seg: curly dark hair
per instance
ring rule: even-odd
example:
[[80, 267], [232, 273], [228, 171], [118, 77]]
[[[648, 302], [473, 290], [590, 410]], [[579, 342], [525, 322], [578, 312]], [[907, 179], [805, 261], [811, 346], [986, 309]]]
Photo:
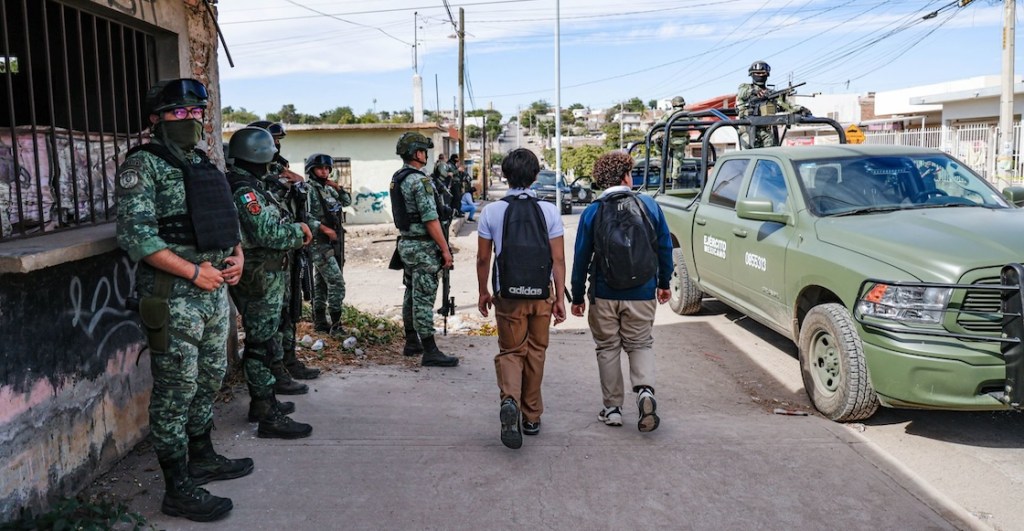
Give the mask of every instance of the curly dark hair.
[[624, 151], [618, 150], [603, 154], [594, 164], [592, 175], [592, 180], [598, 189], [604, 189], [620, 185], [625, 175], [631, 171], [634, 165], [634, 159]]

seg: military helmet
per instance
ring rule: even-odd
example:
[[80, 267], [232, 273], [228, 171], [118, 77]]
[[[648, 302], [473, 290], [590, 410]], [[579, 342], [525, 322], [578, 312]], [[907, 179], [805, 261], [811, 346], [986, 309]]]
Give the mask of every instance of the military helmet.
[[416, 151], [423, 150], [428, 150], [434, 147], [433, 141], [420, 133], [416, 132], [405, 132], [399, 139], [396, 146], [396, 153], [404, 158], [410, 158], [414, 156]]
[[229, 158], [257, 164], [264, 164], [272, 161], [277, 151], [271, 133], [265, 129], [254, 127], [246, 127], [233, 134], [229, 142], [228, 154]]
[[273, 122], [265, 120], [261, 120], [250, 123], [247, 127], [257, 127], [269, 131], [274, 138], [281, 138], [287, 135], [286, 134], [283, 125], [277, 122]]
[[677, 96], [672, 98], [671, 103], [672, 108], [684, 108], [686, 103], [685, 100], [682, 96]]
[[147, 114], [157, 114], [170, 109], [189, 106], [207, 106], [209, 97], [205, 85], [197, 80], [188, 78], [162, 80], [153, 85], [146, 94], [144, 105]]
[[333, 158], [328, 155], [320, 153], [316, 153], [311, 155], [306, 159], [305, 168], [306, 173], [308, 174], [314, 169], [318, 167], [327, 167], [332, 168], [334, 164]]
[[755, 72], [763, 72], [766, 74], [770, 74], [771, 69], [769, 65], [764, 61], [759, 60], [752, 63], [748, 70], [748, 74], [752, 74]]

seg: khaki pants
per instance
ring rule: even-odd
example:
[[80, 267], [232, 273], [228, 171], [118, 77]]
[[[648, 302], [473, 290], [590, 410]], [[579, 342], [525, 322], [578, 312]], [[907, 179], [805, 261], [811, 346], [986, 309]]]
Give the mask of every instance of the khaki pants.
[[656, 300], [612, 300], [596, 298], [591, 305], [588, 314], [588, 321], [596, 346], [596, 352], [603, 397], [604, 407], [622, 407], [624, 398], [623, 377], [620, 362], [620, 351], [624, 349], [628, 356], [632, 389], [642, 386], [655, 387], [655, 361], [652, 347], [653, 343], [652, 330], [657, 305]]
[[511, 397], [520, 407], [525, 422], [538, 422], [543, 411], [541, 388], [546, 351], [548, 344], [553, 300], [506, 299], [496, 296], [493, 300], [497, 325], [499, 351], [494, 361], [501, 402]]

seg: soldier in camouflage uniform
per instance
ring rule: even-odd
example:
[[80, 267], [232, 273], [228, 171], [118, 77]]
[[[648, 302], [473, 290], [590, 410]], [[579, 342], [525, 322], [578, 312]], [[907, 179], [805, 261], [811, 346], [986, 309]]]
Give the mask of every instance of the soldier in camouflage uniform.
[[259, 422], [258, 437], [291, 439], [310, 436], [312, 426], [296, 422], [285, 415], [294, 411], [294, 403], [279, 403], [274, 396], [275, 375], [271, 371], [271, 364], [280, 358], [281, 344], [275, 337], [279, 329], [287, 281], [289, 252], [310, 242], [311, 234], [306, 224], [295, 223], [292, 217], [265, 188], [261, 178], [266, 172], [274, 152], [272, 136], [265, 130], [249, 126], [232, 135], [229, 147], [229, 156], [233, 165], [228, 176], [242, 231], [242, 245], [248, 258], [240, 282], [231, 288], [231, 295], [242, 318], [245, 331], [244, 369], [251, 399], [248, 417], [251, 422]]
[[[308, 253], [304, 251], [290, 251], [289, 261], [295, 283], [287, 282], [279, 329], [276, 337], [282, 348], [281, 357], [276, 358], [270, 367], [275, 377], [275, 391], [279, 394], [306, 394], [309, 387], [292, 379], [316, 379], [319, 375], [319, 369], [308, 367], [296, 357], [296, 323], [301, 315], [301, 300], [302, 294], [299, 288], [304, 261], [308, 259]], [[307, 197], [309, 188], [302, 176], [290, 170], [288, 161], [280, 154], [281, 140], [286, 135], [282, 124], [265, 121], [258, 121], [249, 126], [263, 128], [270, 132], [274, 139], [275, 153], [268, 172], [263, 178], [265, 187], [297, 221], [307, 222]], [[293, 296], [300, 298], [293, 301]]]
[[208, 96], [205, 86], [192, 78], [157, 82], [146, 95], [145, 107], [152, 131], [152, 142], [131, 149], [116, 173], [117, 217], [117, 241], [133, 261], [141, 261], [136, 278], [140, 314], [150, 350], [153, 382], [149, 411], [152, 442], [164, 476], [166, 489], [160, 510], [166, 514], [204, 522], [224, 517], [232, 508], [232, 500], [215, 496], [195, 485], [244, 476], [253, 470], [252, 459], [228, 459], [214, 452], [210, 436], [213, 400], [222, 383], [226, 368], [229, 325], [228, 286], [238, 283], [244, 264], [237, 217], [225, 177], [195, 145], [200, 141]]
[[[345, 333], [341, 320], [345, 289], [343, 274], [344, 256], [340, 254], [344, 246], [337, 241], [344, 239], [345, 232], [342, 223], [342, 208], [351, 205], [351, 195], [328, 178], [335, 162], [329, 155], [317, 153], [307, 158], [305, 168], [311, 189], [308, 204], [311, 229], [315, 235], [311, 250], [314, 272], [312, 305], [315, 331], [328, 332], [335, 337], [342, 337]], [[329, 311], [330, 325], [326, 320]]]
[[[756, 61], [747, 69], [753, 83], [743, 83], [739, 85], [737, 93], [736, 106], [740, 119], [749, 116], [769, 116], [778, 113], [793, 113], [809, 115], [809, 110], [795, 103], [790, 103], [783, 94], [771, 100], [751, 102], [773, 91], [767, 85], [767, 80], [770, 74], [770, 67], [765, 61]], [[752, 127], [754, 133], [751, 139], [748, 130], [740, 130], [740, 139], [754, 148], [775, 146], [776, 142], [772, 127]]]
[[458, 365], [458, 358], [446, 355], [438, 349], [434, 338], [433, 309], [438, 287], [438, 274], [442, 268], [451, 268], [452, 258], [439, 218], [450, 218], [450, 207], [437, 196], [431, 179], [421, 171], [427, 161], [427, 150], [433, 148], [433, 142], [422, 134], [410, 132], [402, 135], [397, 143], [396, 152], [406, 164], [391, 178], [390, 193], [394, 218], [400, 233], [397, 250], [403, 264], [403, 282], [405, 289], [403, 304], [403, 321], [406, 337], [404, 355], [417, 355], [422, 353], [421, 365], [449, 367]]
[[[671, 167], [666, 169], [665, 174], [668, 178], [668, 187], [671, 188], [677, 183], [681, 174], [686, 148], [689, 142], [689, 138], [688, 133], [677, 132], [672, 133], [669, 140]], [[671, 103], [672, 109], [664, 115], [658, 120], [657, 124], [667, 124], [668, 120], [675, 114], [684, 110], [686, 104], [685, 99], [681, 96], [672, 97]], [[638, 186], [643, 183], [633, 183], [634, 187]]]

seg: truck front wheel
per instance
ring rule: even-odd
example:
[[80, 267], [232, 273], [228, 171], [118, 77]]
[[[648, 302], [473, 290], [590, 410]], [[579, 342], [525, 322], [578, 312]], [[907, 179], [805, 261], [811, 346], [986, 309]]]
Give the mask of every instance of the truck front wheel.
[[689, 276], [681, 248], [674, 248], [672, 252], [674, 268], [670, 283], [671, 297], [669, 303], [672, 310], [681, 315], [694, 315], [700, 311], [703, 294], [699, 287]]
[[844, 306], [834, 303], [818, 305], [809, 311], [799, 333], [799, 353], [803, 383], [806, 391], [816, 409], [833, 421], [844, 422], [866, 419], [877, 410], [879, 403], [870, 381], [861, 341], [850, 313]]

